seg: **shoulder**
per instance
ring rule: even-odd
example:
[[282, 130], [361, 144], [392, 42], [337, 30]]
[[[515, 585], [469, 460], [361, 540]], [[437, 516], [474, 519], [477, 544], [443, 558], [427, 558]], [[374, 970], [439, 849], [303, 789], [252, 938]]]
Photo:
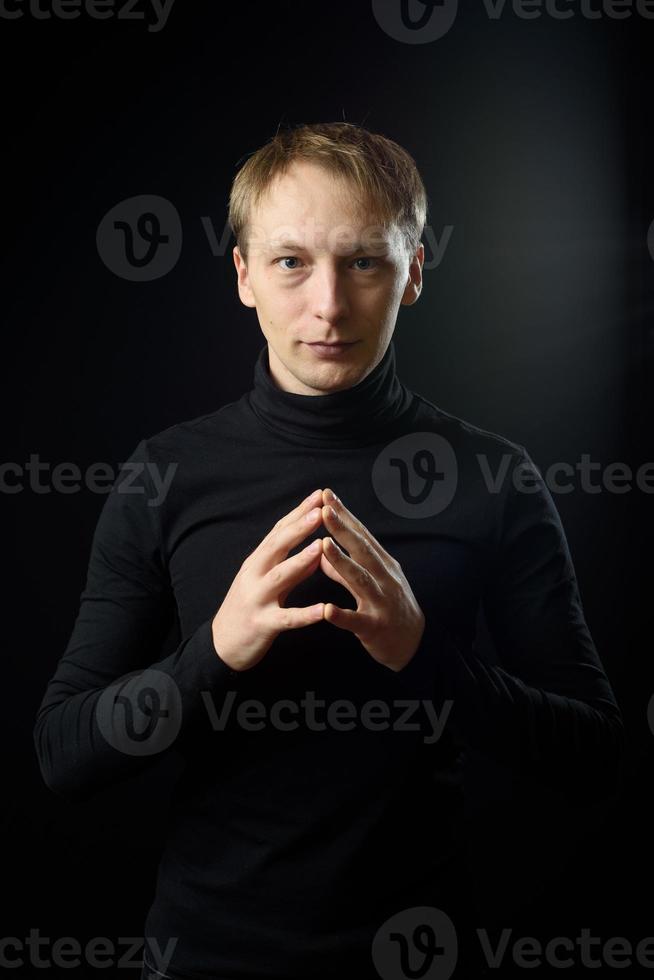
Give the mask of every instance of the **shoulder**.
[[203, 445], [216, 444], [216, 440], [233, 435], [242, 418], [245, 395], [238, 399], [222, 406], [212, 412], [180, 421], [172, 425], [143, 437], [139, 442], [135, 450], [142, 457], [174, 458], [198, 451]]
[[427, 430], [436, 432], [448, 441], [455, 451], [473, 453], [486, 453], [493, 456], [505, 454], [521, 458], [528, 455], [526, 448], [520, 443], [507, 436], [480, 426], [444, 410], [421, 395], [414, 392], [417, 408], [414, 418], [414, 426], [424, 426]]

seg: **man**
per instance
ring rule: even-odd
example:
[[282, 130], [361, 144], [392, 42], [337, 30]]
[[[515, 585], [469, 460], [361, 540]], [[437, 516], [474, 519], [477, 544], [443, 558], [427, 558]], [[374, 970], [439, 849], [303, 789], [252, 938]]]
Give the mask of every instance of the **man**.
[[[430, 956], [455, 956], [457, 976], [473, 976], [472, 910], [464, 857], [462, 767], [466, 745], [576, 792], [613, 792], [622, 752], [622, 717], [585, 622], [567, 541], [551, 497], [524, 447], [448, 414], [405, 387], [397, 377], [392, 339], [400, 306], [413, 304], [421, 294], [426, 193], [411, 156], [395, 142], [351, 124], [334, 122], [282, 131], [246, 161], [231, 187], [230, 216], [240, 299], [256, 313], [266, 342], [255, 365], [253, 389], [236, 402], [142, 440], [131, 455], [131, 489], [118, 482], [106, 501], [94, 535], [87, 582], [70, 642], [50, 682], [36, 720], [35, 742], [45, 782], [68, 800], [86, 799], [98, 788], [136, 772], [173, 745], [184, 756], [185, 768], [175, 790], [155, 896], [146, 921], [145, 977], [229, 978], [373, 977], [416, 968]], [[498, 665], [482, 660], [474, 642], [480, 603], [497, 650]], [[174, 475], [163, 495], [161, 476], [173, 466]]]

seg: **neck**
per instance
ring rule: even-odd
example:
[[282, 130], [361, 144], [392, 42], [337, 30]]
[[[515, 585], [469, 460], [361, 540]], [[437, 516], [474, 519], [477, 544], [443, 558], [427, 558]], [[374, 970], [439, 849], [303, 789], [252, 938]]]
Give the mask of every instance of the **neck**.
[[380, 362], [361, 382], [349, 388], [324, 394], [310, 395], [291, 392], [279, 387], [271, 376], [267, 343], [260, 352], [254, 368], [254, 385], [249, 395], [250, 406], [261, 422], [287, 441], [314, 446], [352, 446], [369, 444], [388, 434], [388, 427], [405, 417], [413, 402], [412, 393], [402, 384], [397, 376], [394, 344], [391, 340]]

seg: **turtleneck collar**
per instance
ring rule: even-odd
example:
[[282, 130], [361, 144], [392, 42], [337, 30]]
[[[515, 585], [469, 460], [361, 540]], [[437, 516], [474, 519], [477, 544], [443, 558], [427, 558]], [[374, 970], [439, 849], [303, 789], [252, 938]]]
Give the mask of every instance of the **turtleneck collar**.
[[267, 344], [261, 349], [254, 366], [254, 385], [249, 394], [250, 407], [262, 423], [291, 442], [314, 446], [351, 446], [371, 444], [394, 430], [399, 419], [404, 418], [413, 403], [413, 393], [402, 384], [397, 376], [394, 344], [391, 340], [381, 361], [362, 381], [350, 388], [321, 395], [307, 395], [290, 392], [280, 388], [271, 377]]

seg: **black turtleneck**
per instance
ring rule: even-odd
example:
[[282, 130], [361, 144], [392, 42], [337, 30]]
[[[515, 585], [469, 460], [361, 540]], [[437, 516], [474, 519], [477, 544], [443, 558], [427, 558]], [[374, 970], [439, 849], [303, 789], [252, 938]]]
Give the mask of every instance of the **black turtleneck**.
[[[46, 785], [66, 799], [83, 802], [100, 789], [142, 770], [163, 752], [179, 751], [185, 766], [174, 790], [154, 899], [144, 927], [149, 961], [165, 976], [220, 980], [377, 975], [371, 960], [371, 942], [388, 915], [416, 905], [435, 905], [457, 918], [468, 906], [463, 859], [463, 761], [466, 746], [577, 791], [613, 792], [621, 761], [622, 717], [585, 622], [570, 553], [553, 500], [524, 447], [454, 417], [407, 389], [397, 377], [393, 342], [377, 366], [354, 388], [315, 397], [282, 391], [270, 377], [267, 347], [257, 357], [252, 391], [212, 413], [174, 426], [139, 442], [105, 502], [93, 537], [87, 579], [74, 629], [39, 708], [33, 737]], [[331, 487], [400, 564], [427, 619], [419, 649], [406, 668], [396, 673], [375, 662], [353, 635], [326, 622], [282, 633], [256, 667], [236, 673], [215, 653], [210, 624], [238, 569], [278, 519], [316, 488]], [[355, 609], [352, 594], [319, 570], [288, 594], [287, 606], [328, 602]], [[481, 608], [496, 650], [496, 662], [482, 658], [474, 640]], [[513, 479], [522, 465], [532, 471], [531, 493]]]
[[280, 389], [270, 374], [267, 345], [262, 348], [255, 365], [254, 385], [249, 397], [249, 405], [263, 425], [275, 435], [282, 435], [299, 445], [320, 447], [332, 444], [344, 447], [354, 447], [371, 444], [378, 440], [380, 432], [389, 432], [389, 427], [398, 428], [404, 423], [413, 403], [412, 393], [400, 382], [396, 372], [394, 345], [391, 341], [380, 361], [364, 379], [353, 387], [328, 394], [309, 396], [290, 392]]

